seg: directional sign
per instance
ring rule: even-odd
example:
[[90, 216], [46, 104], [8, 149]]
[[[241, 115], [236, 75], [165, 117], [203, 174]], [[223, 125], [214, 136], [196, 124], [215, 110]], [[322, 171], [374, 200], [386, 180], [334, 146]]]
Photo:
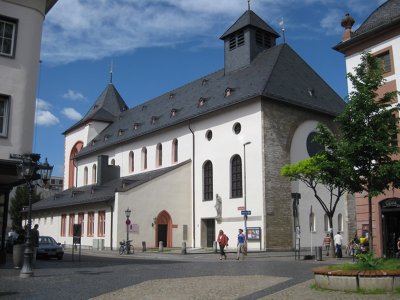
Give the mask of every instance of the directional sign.
[[242, 210], [241, 213], [241, 215], [247, 215], [245, 216], [250, 215], [251, 215], [251, 211], [247, 210]]

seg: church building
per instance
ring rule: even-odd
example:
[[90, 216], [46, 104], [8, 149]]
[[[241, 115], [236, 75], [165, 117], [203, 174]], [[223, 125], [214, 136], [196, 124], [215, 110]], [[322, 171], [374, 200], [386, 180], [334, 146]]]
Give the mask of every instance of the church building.
[[[315, 147], [312, 139], [317, 123], [323, 123], [336, 132], [333, 118], [343, 110], [345, 103], [309, 65], [287, 43], [277, 44], [279, 34], [249, 8], [220, 38], [224, 45], [224, 68], [134, 107], [129, 108], [111, 81], [83, 118], [65, 131], [65, 157], [64, 190], [33, 205], [33, 221], [40, 224], [41, 234], [50, 235], [65, 245], [72, 245], [75, 224], [81, 224], [81, 247], [117, 249], [119, 242], [129, 236], [136, 248], [141, 248], [143, 241], [149, 247], [157, 247], [162, 240], [164, 247], [181, 247], [183, 241], [190, 247], [212, 247], [221, 228], [235, 246], [238, 229], [246, 229], [249, 250], [291, 250], [295, 245], [292, 193], [301, 193], [299, 207], [301, 247], [310, 247], [310, 242], [319, 245], [329, 229], [322, 209], [314, 198], [312, 191], [300, 183], [294, 184], [279, 174], [282, 166], [313, 156]], [[342, 231], [347, 241], [348, 209], [349, 204], [344, 198], [338, 205], [333, 231]], [[131, 210], [128, 220], [125, 212]]]

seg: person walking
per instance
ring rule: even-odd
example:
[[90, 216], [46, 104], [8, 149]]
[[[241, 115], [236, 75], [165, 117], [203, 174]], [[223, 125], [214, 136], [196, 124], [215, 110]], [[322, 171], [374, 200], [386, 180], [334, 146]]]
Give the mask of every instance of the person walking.
[[224, 250], [227, 245], [228, 247], [228, 243], [229, 239], [222, 230], [220, 230], [218, 236], [217, 241], [219, 245], [220, 249], [220, 261], [224, 257], [226, 261], [227, 256]]
[[242, 258], [244, 261], [245, 250], [246, 252], [245, 247], [246, 238], [245, 235], [243, 233], [243, 229], [239, 229], [238, 232], [239, 230], [237, 245], [237, 260], [241, 259], [240, 258], [240, 254], [242, 254]]
[[323, 246], [325, 246], [326, 254], [326, 256], [329, 256], [330, 245], [331, 243], [331, 238], [329, 233], [327, 233], [323, 240]]
[[38, 229], [39, 225], [37, 224], [35, 224], [33, 229], [31, 231], [31, 241], [32, 245], [33, 253], [32, 263], [34, 264], [36, 263], [37, 249], [39, 246], [39, 233]]
[[340, 233], [339, 230], [336, 235], [334, 237], [334, 241], [336, 249], [336, 258], [342, 258], [342, 244], [343, 238]]

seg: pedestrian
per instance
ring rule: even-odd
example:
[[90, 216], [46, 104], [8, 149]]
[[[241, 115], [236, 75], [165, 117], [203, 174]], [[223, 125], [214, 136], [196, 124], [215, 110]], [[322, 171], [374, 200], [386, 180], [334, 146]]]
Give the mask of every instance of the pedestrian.
[[342, 244], [343, 238], [340, 233], [339, 230], [336, 235], [334, 237], [334, 241], [336, 249], [336, 258], [342, 258]]
[[39, 233], [38, 229], [39, 225], [37, 224], [35, 224], [33, 229], [31, 231], [31, 242], [33, 250], [33, 257], [32, 262], [33, 264], [36, 262], [37, 250], [37, 249], [39, 245]]
[[330, 245], [331, 243], [331, 238], [329, 233], [327, 233], [323, 240], [323, 246], [325, 246], [326, 254], [326, 256], [329, 256]]
[[396, 258], [400, 258], [400, 236], [397, 241], [396, 248], [397, 246]]
[[226, 261], [227, 256], [224, 250], [228, 245], [229, 238], [226, 235], [223, 231], [224, 230], [220, 230], [219, 233], [217, 240], [218, 243], [220, 248], [220, 261], [224, 257]]
[[245, 235], [243, 233], [243, 229], [238, 229], [239, 232], [237, 240], [237, 260], [241, 259], [240, 258], [240, 254], [242, 254], [242, 259], [244, 259], [244, 256], [246, 253], [245, 245], [246, 239]]

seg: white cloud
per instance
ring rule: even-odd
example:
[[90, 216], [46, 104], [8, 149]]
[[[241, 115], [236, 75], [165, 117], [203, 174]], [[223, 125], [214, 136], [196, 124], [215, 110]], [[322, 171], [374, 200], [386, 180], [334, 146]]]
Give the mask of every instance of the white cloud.
[[81, 119], [82, 119], [82, 115], [77, 111], [73, 108], [65, 108], [62, 110], [62, 114], [66, 116], [68, 118], [72, 120], [77, 121]]
[[36, 110], [47, 110], [51, 108], [51, 104], [50, 103], [43, 100], [44, 99], [37, 98], [36, 101]]
[[86, 100], [86, 97], [82, 96], [84, 95], [80, 93], [69, 89], [63, 96], [64, 99], [75, 100], [73, 101], [82, 100]]
[[35, 122], [37, 125], [48, 126], [54, 125], [59, 123], [59, 119], [55, 116], [49, 111], [39, 110], [37, 110], [36, 113]]
[[[45, 26], [43, 37], [42, 58], [49, 63], [62, 64], [80, 60], [95, 60], [130, 52], [140, 48], [155, 47], [172, 47], [184, 42], [189, 42], [200, 47], [206, 44], [215, 46], [215, 41], [247, 8], [247, 2], [243, 0], [135, 0], [102, 0], [94, 1], [71, 0], [67, 1], [58, 1], [46, 17]], [[365, 15], [360, 18], [360, 10], [372, 12], [382, 0], [367, 1], [363, 0], [350, 0], [345, 2], [334, 0], [259, 0], [250, 2], [252, 9], [278, 31], [278, 23], [282, 16], [292, 20], [287, 26], [292, 28], [292, 35], [306, 35], [305, 28], [315, 29], [318, 23], [320, 27], [317, 34], [326, 35], [336, 34], [341, 31], [340, 22], [345, 13], [350, 12], [361, 21], [365, 20]]]

